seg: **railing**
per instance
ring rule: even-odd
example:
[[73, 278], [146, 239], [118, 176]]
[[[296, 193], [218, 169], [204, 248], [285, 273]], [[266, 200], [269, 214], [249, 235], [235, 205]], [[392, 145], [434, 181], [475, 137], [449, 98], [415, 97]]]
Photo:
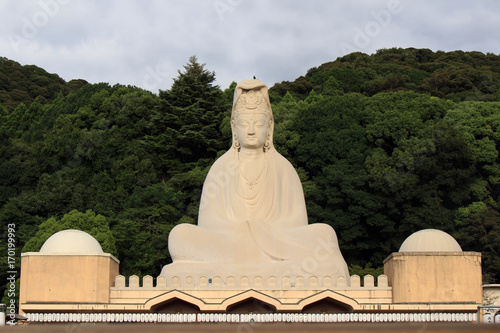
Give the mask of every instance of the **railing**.
[[36, 323], [61, 322], [104, 323], [191, 323], [199, 322], [210, 323], [214, 322], [243, 323], [260, 322], [264, 323], [281, 322], [345, 323], [350, 322], [356, 323], [363, 322], [381, 323], [386, 322], [477, 322], [477, 313], [332, 313], [328, 314], [324, 313], [285, 313], [239, 314], [213, 313], [181, 313], [177, 314], [155, 313], [27, 313], [28, 322]]
[[496, 324], [500, 324], [500, 305], [490, 305], [486, 306], [479, 306], [478, 309], [477, 314], [478, 322], [480, 321], [483, 323], [491, 324], [495, 323]]

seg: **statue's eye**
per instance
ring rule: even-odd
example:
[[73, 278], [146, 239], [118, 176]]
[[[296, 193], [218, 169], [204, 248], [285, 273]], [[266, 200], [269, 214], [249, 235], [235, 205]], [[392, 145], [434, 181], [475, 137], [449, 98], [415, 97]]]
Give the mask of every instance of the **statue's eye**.
[[248, 121], [244, 120], [238, 120], [237, 123], [237, 125], [242, 127], [247, 126], [248, 126], [249, 122], [248, 124]]

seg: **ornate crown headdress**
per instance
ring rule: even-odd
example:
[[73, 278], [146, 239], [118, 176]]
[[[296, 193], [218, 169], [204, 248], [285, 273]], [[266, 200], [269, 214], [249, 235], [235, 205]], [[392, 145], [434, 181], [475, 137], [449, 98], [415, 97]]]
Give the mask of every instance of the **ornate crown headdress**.
[[238, 115], [238, 113], [265, 113], [267, 116], [269, 113], [269, 111], [264, 100], [264, 97], [260, 91], [252, 90], [243, 90], [237, 101], [235, 105], [235, 111]]
[[245, 80], [239, 83], [236, 88], [235, 91], [233, 103], [233, 113], [232, 118], [239, 113], [263, 113], [272, 117], [272, 111], [267, 91], [268, 91], [267, 86], [262, 81], [253, 79], [255, 80]]

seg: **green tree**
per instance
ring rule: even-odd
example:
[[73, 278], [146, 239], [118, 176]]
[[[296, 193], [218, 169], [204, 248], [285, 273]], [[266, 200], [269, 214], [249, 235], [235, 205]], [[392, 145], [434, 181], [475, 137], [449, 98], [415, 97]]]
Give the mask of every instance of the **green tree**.
[[[364, 138], [363, 117], [363, 99], [355, 95], [343, 95], [345, 96], [326, 97], [324, 101], [299, 111], [294, 126], [295, 131], [300, 133], [301, 139], [296, 150], [297, 165], [304, 170], [309, 179], [303, 184], [310, 223], [322, 222], [330, 224], [337, 232], [341, 249], [348, 262], [360, 264], [374, 255], [375, 243], [374, 234], [381, 232], [380, 224], [384, 216], [377, 211], [381, 204], [367, 192], [369, 177], [363, 165], [368, 147]], [[391, 232], [390, 228], [386, 227], [384, 232]]]
[[74, 210], [66, 214], [59, 220], [56, 218], [51, 218], [40, 224], [36, 233], [25, 245], [22, 252], [35, 252], [39, 251], [45, 241], [56, 232], [68, 229], [75, 229], [87, 232], [95, 238], [100, 244], [104, 252], [116, 255], [117, 251], [114, 238], [111, 232], [107, 218], [101, 215], [96, 215], [92, 210], [88, 210], [84, 213]]
[[481, 201], [500, 212], [500, 152], [498, 147], [500, 146], [500, 102], [463, 102], [458, 104], [447, 112], [446, 120], [455, 126], [462, 133], [467, 146], [467, 150], [471, 153], [471, 163], [474, 168], [475, 181], [471, 185], [472, 198], [471, 202], [476, 202]]
[[[435, 52], [425, 49], [381, 49], [374, 54], [353, 53], [313, 68], [292, 82], [280, 82], [269, 90], [276, 122], [274, 137], [276, 148], [295, 165], [303, 184], [310, 222], [327, 222], [337, 230], [341, 248], [352, 270], [366, 272], [373, 270], [369, 264], [379, 265], [412, 232], [428, 227], [439, 228], [454, 235], [465, 250], [482, 251], [485, 281], [497, 280], [498, 264], [497, 234], [500, 202], [500, 106], [498, 102], [500, 87], [500, 56], [475, 52]], [[167, 243], [169, 231], [178, 223], [196, 223], [202, 185], [212, 161], [229, 148], [231, 136], [230, 118], [235, 82], [222, 92], [215, 84], [215, 76], [192, 56], [170, 88], [156, 95], [136, 87], [102, 83], [89, 85], [81, 79], [68, 82], [35, 66], [23, 66], [0, 56], [0, 224], [15, 223], [17, 231], [16, 246], [20, 249], [37, 234], [42, 223], [59, 225], [64, 216], [75, 210], [105, 216], [114, 240], [122, 274], [156, 275], [170, 260]], [[5, 237], [0, 239], [0, 247], [5, 245]], [[0, 278], [6, 280], [3, 268]]]
[[349, 273], [352, 277], [352, 275], [357, 275], [361, 277], [361, 282], [363, 286], [364, 281], [363, 277], [367, 275], [371, 275], [376, 278], [381, 275], [384, 274], [384, 270], [383, 266], [382, 266], [376, 268], [372, 267], [372, 263], [368, 262], [364, 267], [357, 265], [350, 265], [349, 268]]
[[[299, 111], [307, 109], [309, 106], [308, 102], [302, 101], [297, 102], [295, 98], [288, 92], [287, 92], [280, 102], [272, 106], [275, 125], [274, 130], [274, 141], [276, 149], [285, 157], [293, 163], [293, 152], [297, 147], [300, 140], [300, 134], [294, 130], [293, 125]], [[313, 104], [322, 99], [313, 92], [310, 99], [310, 103]]]
[[360, 265], [370, 262], [380, 262], [390, 253], [397, 250], [405, 238], [417, 230], [432, 227], [451, 232], [455, 230], [453, 220], [456, 209], [469, 203], [474, 170], [470, 163], [471, 155], [462, 134], [444, 118], [452, 103], [409, 92], [379, 94], [369, 98], [351, 94], [327, 98], [308, 109], [300, 110], [296, 122], [296, 131], [302, 136], [296, 151], [297, 165], [303, 169], [310, 179], [304, 183], [310, 221], [329, 223], [337, 230], [341, 248], [349, 263]]
[[[78, 89], [88, 83], [83, 80], [73, 80], [67, 83], [57, 75], [48, 73], [42, 68], [32, 65], [26, 65], [22, 66], [18, 63], [3, 57], [0, 60], [0, 93], [0, 103], [9, 111], [14, 110], [20, 103], [24, 103], [28, 107], [36, 98], [42, 104], [49, 103], [55, 99], [59, 93], [67, 94]], [[5, 94], [1, 93], [8, 92]]]
[[454, 211], [470, 199], [470, 186], [474, 170], [470, 163], [471, 155], [463, 136], [455, 127], [444, 119], [448, 109], [452, 107], [452, 103], [422, 95], [404, 92], [377, 95], [369, 100], [365, 109], [370, 120], [366, 128], [366, 136], [373, 151], [368, 155], [365, 163], [370, 175], [370, 185], [375, 193], [379, 194], [391, 204], [385, 208], [388, 218], [396, 223], [398, 233], [404, 237], [420, 229], [434, 227], [450, 232], [454, 230], [453, 219]]
[[148, 140], [155, 153], [162, 163], [162, 171], [168, 175], [172, 175], [176, 170], [181, 171], [189, 170], [198, 163], [208, 159], [209, 164], [220, 150], [227, 149], [227, 140], [222, 134], [220, 129], [225, 110], [225, 105], [222, 93], [218, 86], [214, 85], [215, 73], [207, 70], [204, 64], [200, 64], [194, 55], [184, 67], [184, 71], [180, 71], [170, 90], [159, 91], [160, 104], [152, 121], [151, 126], [153, 130]]
[[500, 213], [496, 210], [485, 205], [476, 205], [475, 209], [469, 208], [465, 210], [461, 210], [457, 222], [460, 228], [454, 235], [464, 251], [475, 251], [482, 252], [483, 283], [497, 283], [500, 279]]

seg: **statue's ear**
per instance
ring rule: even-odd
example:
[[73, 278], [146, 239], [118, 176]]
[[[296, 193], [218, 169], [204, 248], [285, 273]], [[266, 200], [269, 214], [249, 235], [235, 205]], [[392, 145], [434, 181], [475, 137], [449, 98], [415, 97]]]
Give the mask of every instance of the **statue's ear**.
[[267, 135], [266, 140], [263, 147], [263, 151], [265, 152], [270, 149], [271, 145], [271, 141], [273, 129], [273, 121], [272, 117], [271, 117], [268, 122], [267, 131]]
[[234, 148], [238, 150], [238, 152], [240, 148], [240, 144], [237, 137], [236, 127], [234, 117], [232, 120], [231, 118], [231, 123], [233, 138], [233, 144]]

